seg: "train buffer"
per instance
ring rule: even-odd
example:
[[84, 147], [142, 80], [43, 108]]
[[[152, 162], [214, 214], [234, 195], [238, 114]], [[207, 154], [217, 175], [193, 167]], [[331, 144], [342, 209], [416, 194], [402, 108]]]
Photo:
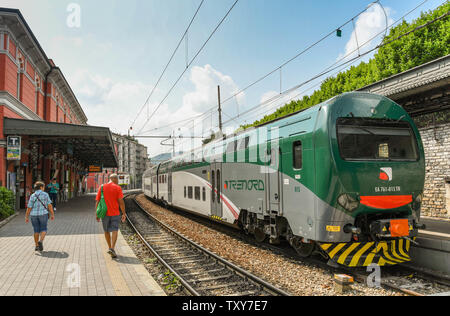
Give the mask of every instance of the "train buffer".
[[136, 257], [120, 232], [116, 248], [118, 258], [114, 260], [107, 253], [107, 246], [101, 225], [95, 218], [95, 195], [89, 195], [72, 200], [58, 208], [54, 222], [49, 222], [48, 233], [44, 243], [44, 251], [40, 253], [34, 251], [33, 231], [31, 224], [26, 224], [23, 211], [0, 229], [0, 296], [10, 296], [14, 295], [25, 296], [31, 295], [40, 296], [165, 296], [164, 292]]

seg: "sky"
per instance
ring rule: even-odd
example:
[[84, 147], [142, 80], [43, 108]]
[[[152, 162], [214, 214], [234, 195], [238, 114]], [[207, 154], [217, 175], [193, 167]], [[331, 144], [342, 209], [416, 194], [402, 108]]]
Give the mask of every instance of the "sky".
[[[326, 76], [322, 77], [280, 97], [280, 93], [308, 80], [335, 63], [356, 56], [359, 42], [361, 54], [381, 43], [382, 35], [371, 39], [390, 25], [424, 0], [381, 0], [382, 7], [367, 0], [332, 1], [328, 0], [240, 0], [194, 61], [194, 57], [236, 0], [205, 0], [173, 60], [151, 98], [146, 102], [158, 79], [202, 0], [81, 0], [75, 1], [57, 0], [0, 0], [0, 7], [19, 8], [45, 52], [62, 70], [88, 118], [88, 125], [109, 127], [112, 132], [123, 134], [129, 133], [139, 136], [184, 135], [209, 136], [211, 128], [217, 132], [218, 118], [218, 99], [217, 86], [221, 86], [221, 99], [223, 103], [224, 131], [229, 134], [236, 130], [241, 124], [250, 123], [274, 111], [288, 101], [312, 93]], [[138, 139], [149, 148], [150, 157], [172, 151], [170, 147], [160, 145], [161, 139]], [[320, 39], [349, 21], [342, 29], [342, 37], [330, 36], [279, 70], [280, 66]], [[421, 11], [428, 11], [442, 4], [445, 0], [429, 0], [406, 18], [407, 22], [417, 18]], [[198, 146], [201, 140], [177, 139], [177, 151], [186, 151], [191, 146]], [[231, 99], [233, 95], [273, 70], [273, 74]], [[174, 83], [185, 70], [185, 73], [169, 95], [165, 98]]]

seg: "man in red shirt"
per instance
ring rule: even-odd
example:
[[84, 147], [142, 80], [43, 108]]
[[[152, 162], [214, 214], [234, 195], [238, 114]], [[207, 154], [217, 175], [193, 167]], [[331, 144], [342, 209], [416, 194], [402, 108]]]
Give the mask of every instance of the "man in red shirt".
[[[125, 204], [123, 198], [122, 188], [118, 184], [119, 179], [117, 174], [113, 174], [109, 177], [111, 181], [107, 184], [103, 185], [103, 194], [107, 209], [107, 213], [104, 219], [102, 219], [103, 228], [105, 233], [105, 237], [109, 247], [108, 253], [114, 258], [116, 258], [115, 246], [117, 241], [120, 221], [125, 222], [126, 218]], [[100, 188], [97, 195], [96, 200], [97, 201], [95, 209], [96, 210], [101, 199], [101, 188]], [[122, 212], [122, 217], [120, 214], [119, 207]], [[100, 220], [97, 216], [97, 221], [100, 222]]]

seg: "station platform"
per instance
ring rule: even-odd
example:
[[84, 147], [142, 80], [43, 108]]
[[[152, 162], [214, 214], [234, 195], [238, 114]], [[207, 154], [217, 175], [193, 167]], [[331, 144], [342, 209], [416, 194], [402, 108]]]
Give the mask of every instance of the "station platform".
[[419, 233], [425, 237], [433, 237], [437, 239], [441, 239], [448, 240], [450, 241], [450, 220], [439, 219], [427, 218], [422, 218], [420, 222], [426, 225], [426, 229], [424, 230], [420, 230]]
[[410, 265], [420, 268], [426, 269], [429, 271], [434, 271], [442, 275], [450, 276], [450, 221], [445, 219], [439, 219], [423, 217], [420, 222], [426, 225], [426, 229], [422, 230], [419, 230], [419, 234], [416, 240], [418, 244], [411, 247], [411, 255], [412, 261]]
[[165, 296], [165, 293], [137, 258], [120, 232], [116, 248], [118, 259], [112, 259], [107, 252], [108, 248], [104, 236], [101, 224], [96, 221], [95, 214], [95, 195], [89, 195], [72, 200], [65, 204], [58, 205], [54, 223], [49, 221], [49, 231], [44, 243], [44, 251], [40, 253], [34, 251], [33, 231], [31, 223], [26, 224], [23, 211], [0, 229], [0, 296]]

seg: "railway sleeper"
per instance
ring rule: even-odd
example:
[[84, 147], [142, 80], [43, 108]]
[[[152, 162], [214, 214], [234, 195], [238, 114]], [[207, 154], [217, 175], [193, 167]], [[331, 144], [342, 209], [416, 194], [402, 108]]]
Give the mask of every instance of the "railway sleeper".
[[160, 246], [158, 247], [169, 246], [176, 246], [175, 243], [176, 242], [170, 241], [164, 241], [160, 242], [156, 241], [157, 242], [153, 242], [154, 246]]
[[241, 285], [244, 283], [242, 282], [231, 282], [233, 283], [222, 284], [207, 286], [196, 288], [200, 291], [207, 291], [220, 289], [230, 287]]
[[179, 248], [171, 247], [171, 248], [155, 247], [154, 246], [155, 250], [159, 253], [170, 252], [179, 251], [183, 251]]
[[200, 279], [194, 279], [188, 280], [188, 283], [192, 283], [207, 282], [219, 280], [226, 279], [230, 278], [234, 276], [234, 274], [229, 274], [220, 276], [206, 278]]
[[225, 268], [220, 268], [222, 269], [217, 269], [201, 272], [195, 272], [183, 274], [183, 276], [188, 277], [196, 276], [210, 273], [214, 273], [221, 272], [225, 270]]
[[165, 259], [170, 260], [180, 259], [187, 260], [185, 259], [199, 258], [204, 256], [201, 254], [185, 255], [183, 254], [178, 256], [175, 255], [171, 255], [165, 256]]
[[[189, 264], [203, 262], [207, 259], [205, 258], [200, 258], [202, 259], [192, 260], [188, 260], [177, 262], [172, 263], [170, 264], [174, 265]], [[177, 259], [172, 259], [175, 260]]]
[[161, 251], [157, 253], [161, 256], [168, 256], [181, 255], [183, 254], [182, 251], [178, 250], [176, 251]]
[[238, 297], [255, 296], [260, 294], [264, 291], [246, 291], [248, 292], [244, 292], [229, 294], [227, 294], [227, 296], [234, 297]]

